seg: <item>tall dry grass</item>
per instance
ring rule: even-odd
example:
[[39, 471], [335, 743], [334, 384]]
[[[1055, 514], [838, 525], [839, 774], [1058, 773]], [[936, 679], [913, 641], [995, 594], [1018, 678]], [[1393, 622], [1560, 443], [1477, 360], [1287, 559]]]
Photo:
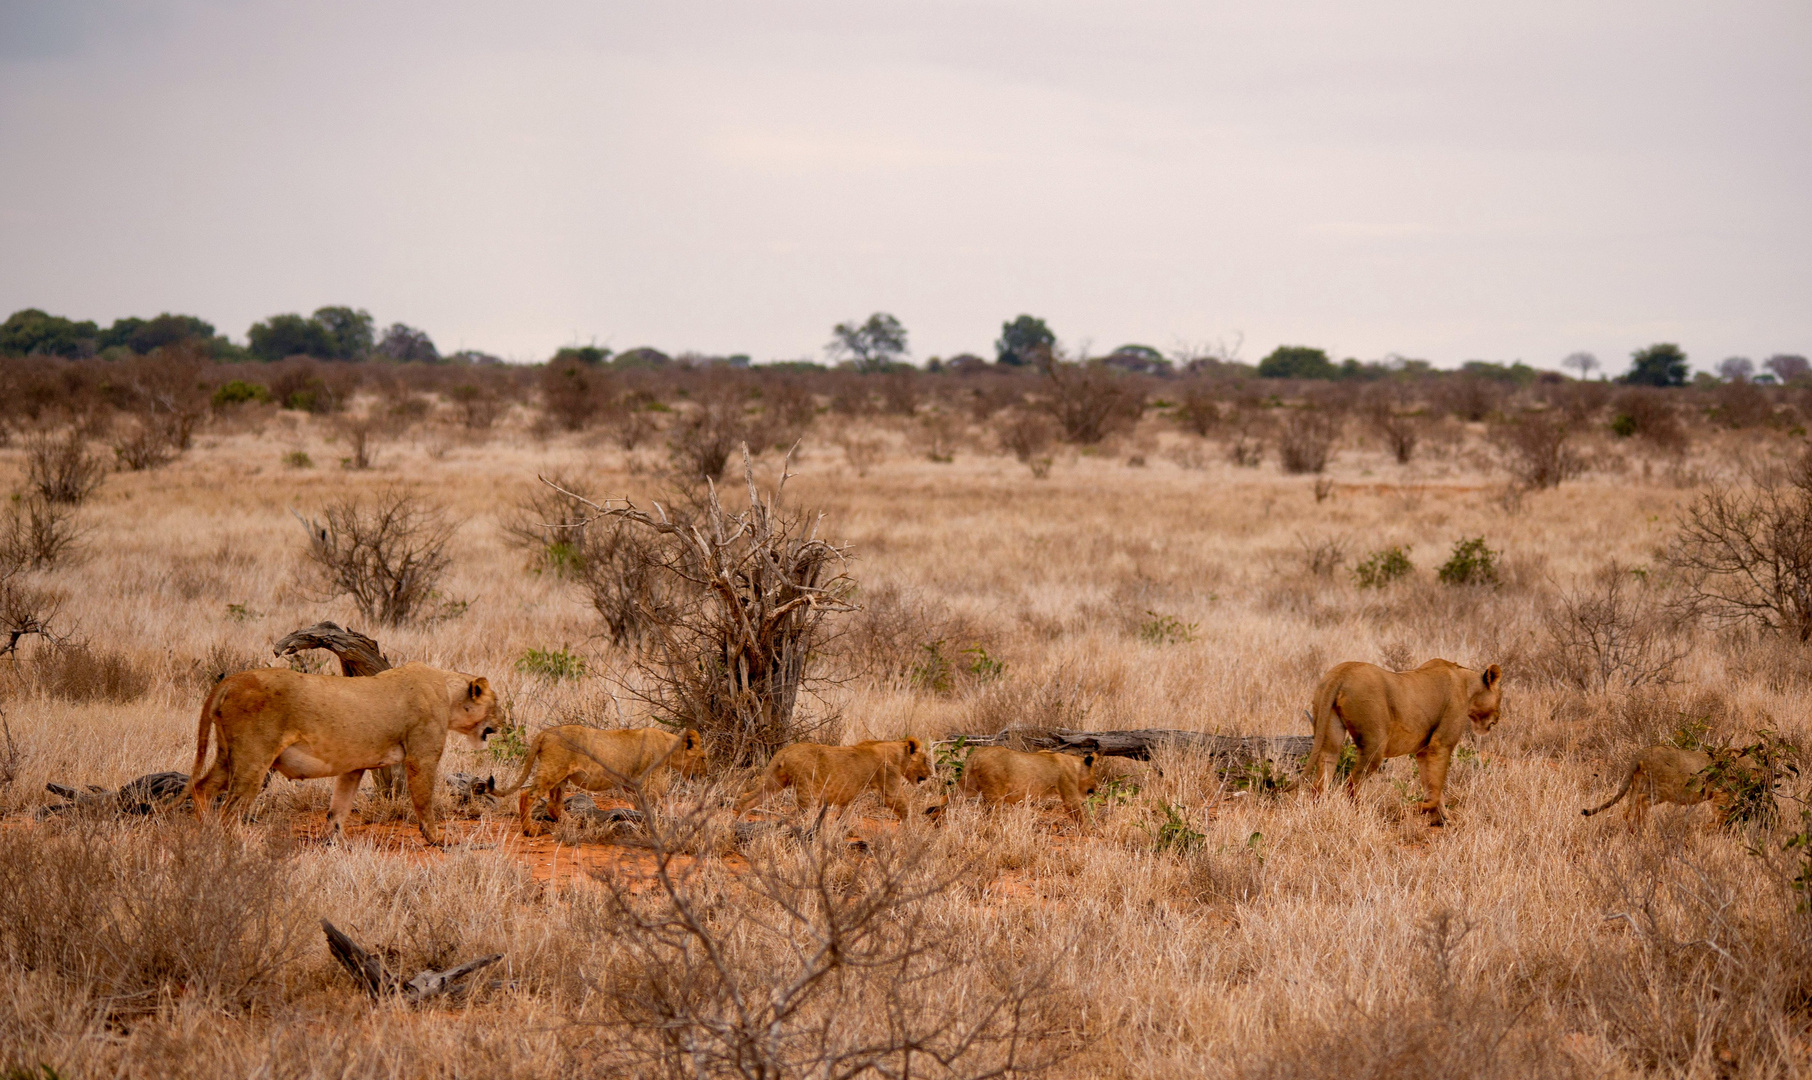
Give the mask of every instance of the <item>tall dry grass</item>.
[[[1058, 1076], [1780, 1076], [1808, 1071], [1812, 957], [1783, 833], [1709, 829], [1711, 809], [1663, 810], [1643, 834], [1577, 812], [1609, 792], [1632, 752], [1685, 728], [1734, 743], [1767, 728], [1805, 745], [1811, 668], [1797, 643], [1744, 629], [1666, 626], [1667, 672], [1634, 688], [1613, 678], [1571, 679], [1552, 625], [1609, 564], [1664, 576], [1664, 547], [1702, 479], [1735, 475], [1739, 459], [1793, 453], [1798, 442], [1771, 429], [1704, 433], [1685, 458], [1590, 434], [1577, 441], [1587, 472], [1554, 488], [1505, 492], [1507, 475], [1483, 425], [1450, 421], [1407, 464], [1356, 424], [1325, 466], [1332, 486], [1195, 452], [1200, 439], [1149, 417], [1129, 438], [1163, 449], [1129, 469], [1115, 443], [1052, 452], [1048, 478], [1032, 479], [978, 424], [932, 459], [905, 436], [914, 420], [861, 416], [879, 456], [857, 466], [825, 427], [807, 433], [788, 492], [855, 553], [861, 611], [820, 657], [831, 680], [802, 705], [855, 739], [1038, 724], [1300, 734], [1314, 680], [1341, 659], [1408, 666], [1433, 656], [1506, 668], [1504, 722], [1466, 747], [1450, 778], [1451, 827], [1429, 831], [1412, 812], [1414, 769], [1398, 759], [1352, 805], [1222, 776], [1203, 760], [1164, 755], [1161, 776], [1102, 800], [1086, 834], [1049, 812], [953, 804], [939, 827], [907, 826], [931, 867], [964, 869], [913, 914], [951, 958], [895, 1008], [963, 1010], [1015, 972], [1038, 973], [1033, 1063]], [[189, 453], [156, 471], [115, 473], [83, 504], [84, 541], [75, 557], [16, 579], [55, 596], [66, 644], [25, 641], [0, 672], [0, 703], [20, 754], [0, 804], [0, 1070], [52, 1066], [63, 1076], [563, 1076], [615, 1069], [665, 1076], [669, 1063], [622, 995], [623, 980], [652, 977], [629, 961], [596, 884], [538, 879], [503, 814], [479, 814], [444, 853], [357, 828], [339, 849], [307, 839], [328, 798], [324, 783], [272, 782], [250, 827], [214, 833], [179, 819], [32, 819], [46, 781], [107, 785], [190, 762], [196, 709], [214, 672], [270, 659], [275, 639], [325, 617], [377, 634], [388, 654], [487, 675], [518, 724], [636, 724], [630, 658], [573, 583], [504, 532], [537, 473], [583, 477], [594, 491], [659, 496], [664, 443], [628, 450], [596, 433], [555, 434], [517, 407], [482, 432], [419, 424], [366, 470], [290, 467], [285, 456], [343, 457], [325, 420], [300, 414], [205, 427]], [[442, 592], [470, 601], [457, 618], [381, 629], [306, 587], [299, 513], [400, 485], [461, 518]], [[317, 930], [328, 917], [405, 972], [503, 951], [500, 980], [468, 999], [417, 1010], [365, 1001], [331, 964]], [[721, 827], [691, 850], [700, 903], [727, 928], [766, 909], [739, 891], [753, 860], [794, 858], [774, 839], [741, 845]], [[1502, 555], [1497, 589], [1442, 586], [1434, 573], [1457, 540], [1481, 536]], [[1356, 588], [1350, 564], [1396, 545], [1416, 569], [1381, 589]], [[786, 966], [784, 939], [747, 937], [736, 952], [750, 986]], [[587, 675], [561, 679], [516, 663], [531, 648], [582, 656]], [[454, 747], [442, 769], [513, 774], [513, 767]], [[0, 489], [23, 484], [26, 451], [0, 448]], [[1305, 541], [1343, 554], [1328, 573], [1307, 566]], [[886, 1009], [888, 988], [861, 983], [848, 1000]], [[623, 873], [646, 864], [635, 848], [608, 847]], [[398, 812], [368, 797], [358, 811], [370, 822]], [[924, 677], [934, 642], [950, 677]], [[860, 856], [840, 881], [862, 896]]]

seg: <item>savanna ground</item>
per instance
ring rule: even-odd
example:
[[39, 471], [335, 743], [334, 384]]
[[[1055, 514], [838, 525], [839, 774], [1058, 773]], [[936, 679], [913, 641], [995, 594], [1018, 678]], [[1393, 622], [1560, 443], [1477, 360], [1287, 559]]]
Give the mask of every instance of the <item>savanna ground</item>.
[[[646, 501], [663, 487], [659, 445], [626, 451], [591, 434], [536, 433], [520, 408], [477, 437], [426, 427], [378, 446], [373, 469], [338, 469], [347, 438], [324, 420], [286, 411], [203, 427], [192, 450], [162, 468], [114, 473], [79, 509], [80, 549], [28, 579], [62, 598], [58, 624], [84, 651], [25, 640], [0, 683], [14, 750], [0, 801], [0, 1067], [31, 1076], [565, 1076], [578, 1074], [975, 1075], [1017, 1068], [1059, 1076], [1767, 1076], [1804, 1074], [1812, 1061], [1812, 944], [1785, 841], [1801, 824], [1791, 801], [1776, 825], [1719, 828], [1713, 807], [1660, 807], [1642, 832], [1579, 810], [1607, 798], [1636, 750], [1680, 734], [1740, 746], [1766, 730], [1805, 743], [1808, 666], [1795, 637], [1695, 620], [1663, 623], [1666, 548], [1698, 486], [1734, 477], [1742, 460], [1790, 460], [1804, 439], [1774, 431], [1704, 432], [1686, 452], [1584, 435], [1585, 472], [1553, 489], [1511, 489], [1481, 426], [1451, 421], [1405, 466], [1355, 426], [1321, 476], [1234, 466], [1219, 449], [1157, 418], [1085, 452], [1060, 450], [1043, 480], [966, 428], [948, 461], [931, 461], [900, 420], [874, 416], [806, 433], [785, 498], [850, 549], [860, 604], [815, 662], [823, 681], [801, 707], [834, 742], [1044, 726], [1302, 734], [1316, 678], [1343, 659], [1407, 668], [1434, 656], [1506, 672], [1502, 723], [1465, 743], [1449, 781], [1449, 827], [1423, 825], [1411, 759], [1394, 760], [1354, 803], [1220, 775], [1207, 760], [1161, 755], [1162, 777], [1098, 801], [1088, 829], [1049, 808], [953, 807], [940, 824], [895, 825], [874, 805], [841, 823], [836, 844], [779, 830], [747, 840], [699, 811], [736, 783], [728, 771], [670, 794], [673, 888], [707, 933], [678, 932], [658, 852], [571, 822], [533, 846], [516, 835], [508, 809], [447, 808], [449, 845], [424, 849], [404, 805], [364, 793], [345, 844], [319, 840], [330, 785], [273, 780], [247, 826], [200, 828], [185, 815], [34, 817], [47, 781], [107, 785], [191, 763], [198, 703], [218, 671], [269, 663], [276, 638], [327, 617], [375, 634], [389, 655], [488, 676], [518, 725], [645, 723], [622, 688], [630, 660], [567, 581], [499, 528], [543, 472]], [[446, 506], [460, 524], [435, 619], [384, 628], [306, 586], [298, 512], [399, 485]], [[407, 974], [494, 952], [505, 958], [474, 994], [417, 1007], [367, 1000], [329, 957], [317, 926], [326, 917]], [[1651, 632], [1639, 662], [1601, 679], [1555, 635], [1555, 613], [1615, 563]], [[1435, 574], [1457, 541], [1478, 537], [1499, 553], [1497, 584], [1444, 585]], [[804, 988], [827, 916], [812, 906], [871, 905], [837, 942], [852, 960]], [[1380, 588], [1359, 588], [1353, 566], [1398, 545], [1415, 570]], [[453, 741], [441, 768], [513, 778], [514, 766]], [[586, 674], [562, 679], [519, 662], [532, 649], [579, 656]], [[23, 484], [25, 449], [0, 449], [0, 473]], [[771, 1057], [707, 1057], [740, 1039]], [[772, 451], [755, 459], [764, 486], [780, 466]]]

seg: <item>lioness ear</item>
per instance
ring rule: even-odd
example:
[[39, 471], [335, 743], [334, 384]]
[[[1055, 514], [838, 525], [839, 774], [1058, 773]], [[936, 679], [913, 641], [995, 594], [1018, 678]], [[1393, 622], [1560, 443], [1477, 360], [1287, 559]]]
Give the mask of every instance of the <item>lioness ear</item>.
[[909, 737], [905, 740], [907, 749], [908, 755], [915, 755], [923, 752], [923, 745], [920, 740], [915, 737]]
[[489, 689], [488, 681], [483, 677], [477, 677], [469, 684], [468, 693], [469, 699], [476, 701], [482, 698]]
[[1498, 664], [1492, 664], [1483, 672], [1482, 679], [1484, 687], [1488, 690], [1494, 686], [1501, 678], [1501, 670]]

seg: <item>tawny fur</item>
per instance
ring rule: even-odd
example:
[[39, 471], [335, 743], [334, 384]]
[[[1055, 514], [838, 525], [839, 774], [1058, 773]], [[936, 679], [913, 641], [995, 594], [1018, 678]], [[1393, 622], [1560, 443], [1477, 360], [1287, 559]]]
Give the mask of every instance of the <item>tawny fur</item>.
[[1621, 787], [1611, 799], [1596, 807], [1582, 810], [1582, 814], [1588, 817], [1604, 811], [1626, 798], [1625, 810], [1626, 824], [1633, 831], [1645, 823], [1648, 810], [1653, 804], [1664, 803], [1691, 806], [1708, 800], [1720, 805], [1727, 801], [1726, 793], [1709, 788], [1698, 775], [1710, 765], [1710, 758], [1706, 753], [1665, 745], [1656, 745], [1643, 750], [1632, 762]]
[[[198, 817], [211, 812], [215, 797], [224, 791], [223, 811], [240, 810], [254, 799], [272, 768], [290, 779], [337, 778], [328, 819], [333, 836], [340, 836], [365, 769], [404, 764], [408, 789], [425, 841], [439, 843], [433, 796], [448, 731], [462, 733], [479, 744], [495, 723], [496, 696], [485, 679], [413, 662], [373, 676], [353, 678], [307, 674], [283, 668], [254, 669], [227, 676], [207, 695], [199, 717], [196, 755], [188, 789]], [[220, 735], [212, 767], [205, 770], [211, 731]]]
[[1097, 787], [1096, 767], [1097, 757], [1092, 753], [1079, 756], [1051, 751], [1023, 752], [1001, 747], [982, 747], [973, 751], [965, 762], [958, 790], [964, 794], [979, 794], [986, 803], [1013, 803], [1056, 796], [1079, 822], [1085, 817], [1084, 797], [1094, 793]]
[[563, 725], [546, 729], [535, 735], [517, 782], [494, 793], [502, 797], [520, 791], [518, 803], [520, 825], [525, 836], [536, 836], [540, 830], [530, 815], [536, 800], [546, 797], [550, 819], [560, 820], [567, 783], [587, 790], [630, 790], [639, 785], [647, 795], [659, 796], [673, 774], [692, 777], [706, 766], [706, 753], [700, 733], [692, 728], [676, 733], [660, 727], [608, 730], [579, 725]]
[[868, 740], [849, 747], [797, 742], [780, 749], [735, 805], [739, 813], [767, 794], [792, 788], [801, 812], [816, 803], [844, 807], [872, 790], [891, 811], [905, 819], [913, 786], [933, 774], [924, 743], [916, 737], [897, 741]]
[[1417, 807], [1430, 815], [1433, 824], [1445, 824], [1444, 788], [1452, 752], [1469, 727], [1482, 735], [1498, 721], [1502, 687], [1501, 670], [1494, 664], [1479, 672], [1441, 659], [1432, 659], [1410, 672], [1392, 672], [1367, 663], [1351, 662], [1336, 665], [1322, 679], [1314, 696], [1314, 744], [1303, 771], [1315, 791], [1323, 790], [1346, 738], [1351, 735], [1359, 755], [1346, 789], [1356, 799], [1359, 786], [1389, 758], [1415, 754], [1426, 798]]

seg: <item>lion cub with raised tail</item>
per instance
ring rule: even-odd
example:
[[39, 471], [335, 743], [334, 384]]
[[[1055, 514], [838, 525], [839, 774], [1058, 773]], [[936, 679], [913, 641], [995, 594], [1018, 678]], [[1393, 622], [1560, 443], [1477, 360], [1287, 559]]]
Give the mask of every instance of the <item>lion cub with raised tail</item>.
[[1625, 816], [1628, 827], [1633, 831], [1646, 822], [1646, 816], [1651, 804], [1670, 803], [1689, 807], [1708, 800], [1721, 807], [1729, 801], [1728, 793], [1708, 786], [1701, 774], [1710, 764], [1710, 757], [1702, 752], [1665, 745], [1656, 745], [1643, 750], [1632, 763], [1621, 787], [1611, 799], [1596, 807], [1582, 810], [1582, 815], [1589, 817], [1606, 810], [1627, 797]]
[[1026, 752], [1000, 747], [982, 747], [973, 751], [964, 765], [958, 790], [965, 794], [980, 794], [986, 803], [1014, 803], [1056, 796], [1079, 824], [1085, 816], [1084, 798], [1097, 791], [1096, 754], [1090, 753], [1079, 756], [1051, 751]]

